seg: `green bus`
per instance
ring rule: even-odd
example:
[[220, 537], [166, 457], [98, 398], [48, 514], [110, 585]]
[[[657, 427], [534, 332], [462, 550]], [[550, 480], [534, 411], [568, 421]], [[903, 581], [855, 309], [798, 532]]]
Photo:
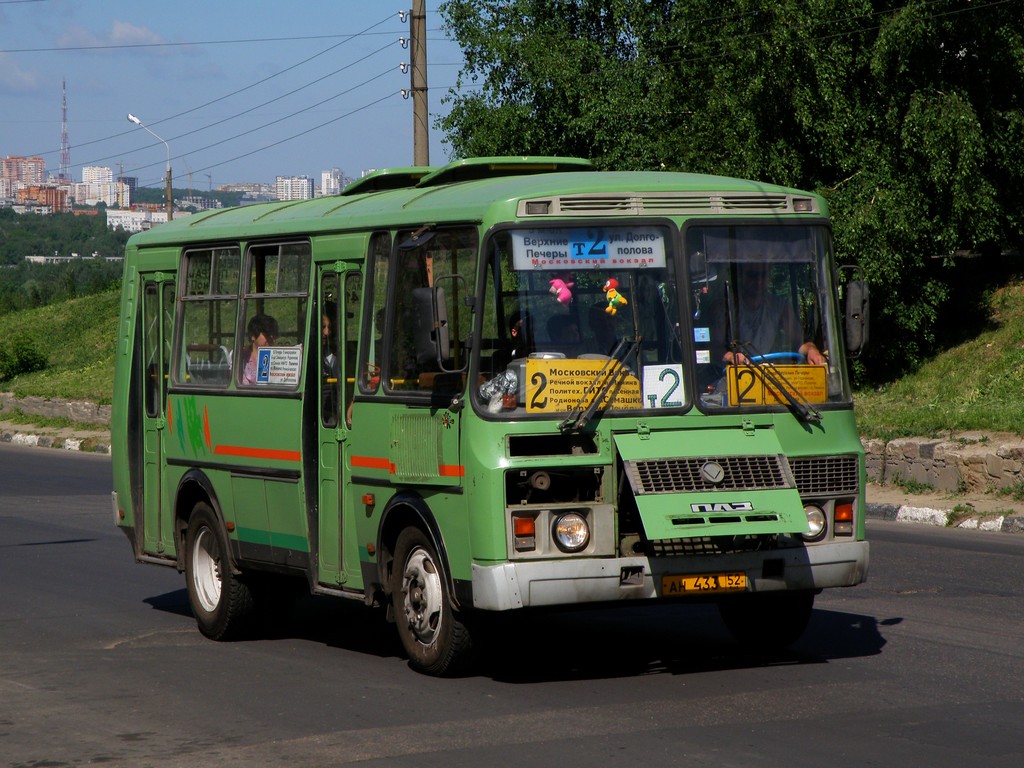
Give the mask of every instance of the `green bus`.
[[637, 601], [714, 600], [735, 639], [762, 648], [787, 646], [801, 636], [820, 590], [864, 582], [870, 554], [864, 535], [864, 457], [855, 426], [846, 360], [867, 340], [867, 291], [858, 280], [840, 280], [825, 201], [813, 194], [739, 179], [669, 172], [602, 172], [585, 160], [559, 157], [496, 157], [377, 171], [331, 197], [221, 209], [177, 220], [131, 237], [126, 250], [114, 392], [114, 514], [138, 561], [174, 567], [185, 574], [191, 608], [203, 635], [220, 640], [252, 629], [254, 619], [284, 621], [296, 596], [312, 593], [357, 599], [386, 609], [414, 669], [430, 674], [452, 673], [470, 658], [479, 617], [518, 609]]

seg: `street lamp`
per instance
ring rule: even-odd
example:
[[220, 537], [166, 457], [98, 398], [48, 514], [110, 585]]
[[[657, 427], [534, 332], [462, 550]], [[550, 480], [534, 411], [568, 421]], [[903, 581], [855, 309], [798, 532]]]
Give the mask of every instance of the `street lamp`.
[[168, 142], [162, 138], [141, 122], [139, 118], [129, 112], [127, 116], [128, 121], [141, 127], [165, 145], [167, 155], [166, 172], [166, 204], [168, 221], [173, 220], [172, 181], [172, 176], [170, 158], [170, 151]]

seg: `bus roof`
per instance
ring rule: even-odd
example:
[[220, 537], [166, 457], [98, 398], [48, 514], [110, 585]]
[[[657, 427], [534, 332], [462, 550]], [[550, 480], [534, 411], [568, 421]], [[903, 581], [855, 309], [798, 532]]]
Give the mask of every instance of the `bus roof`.
[[[728, 177], [662, 171], [638, 172], [595, 171], [588, 160], [557, 157], [519, 157], [511, 158], [477, 158], [457, 161], [443, 167], [406, 167], [381, 170], [355, 182], [339, 195], [298, 201], [263, 203], [215, 210], [177, 219], [131, 237], [130, 244], [143, 247], [207, 241], [420, 225], [424, 223], [502, 221], [525, 217], [543, 221], [545, 216], [571, 217], [705, 215], [785, 215], [799, 212], [824, 215], [824, 202], [815, 195], [784, 187]], [[796, 207], [794, 200], [807, 201]]]

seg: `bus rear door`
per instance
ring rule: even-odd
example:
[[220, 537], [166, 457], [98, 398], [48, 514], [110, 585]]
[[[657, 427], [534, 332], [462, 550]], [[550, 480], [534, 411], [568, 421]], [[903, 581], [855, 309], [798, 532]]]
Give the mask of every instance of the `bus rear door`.
[[165, 490], [162, 483], [165, 464], [164, 442], [167, 424], [167, 377], [169, 371], [175, 295], [174, 277], [161, 272], [142, 276], [143, 292], [142, 313], [143, 387], [142, 432], [143, 471], [144, 551], [163, 555], [170, 536], [172, 519], [163, 520]]
[[350, 579], [349, 569], [358, 567], [358, 560], [352, 553], [347, 558], [344, 551], [350, 532], [345, 530], [343, 496], [345, 492], [342, 478], [351, 425], [351, 411], [362, 286], [362, 276], [354, 264], [350, 271], [341, 263], [321, 268], [318, 276], [321, 340], [321, 364], [318, 386], [319, 407], [318, 440], [319, 581], [326, 585], [342, 585]]

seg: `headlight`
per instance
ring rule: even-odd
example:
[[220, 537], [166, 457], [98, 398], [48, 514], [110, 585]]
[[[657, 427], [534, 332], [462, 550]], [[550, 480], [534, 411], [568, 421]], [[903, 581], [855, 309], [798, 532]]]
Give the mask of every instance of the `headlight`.
[[806, 533], [802, 534], [802, 538], [808, 542], [814, 542], [821, 541], [825, 536], [827, 532], [827, 517], [822, 509], [813, 505], [807, 505], [804, 509], [810, 530]]
[[579, 552], [586, 548], [589, 542], [590, 536], [589, 524], [584, 516], [575, 512], [571, 512], [560, 515], [555, 519], [552, 530], [553, 539], [560, 550], [569, 553]]

